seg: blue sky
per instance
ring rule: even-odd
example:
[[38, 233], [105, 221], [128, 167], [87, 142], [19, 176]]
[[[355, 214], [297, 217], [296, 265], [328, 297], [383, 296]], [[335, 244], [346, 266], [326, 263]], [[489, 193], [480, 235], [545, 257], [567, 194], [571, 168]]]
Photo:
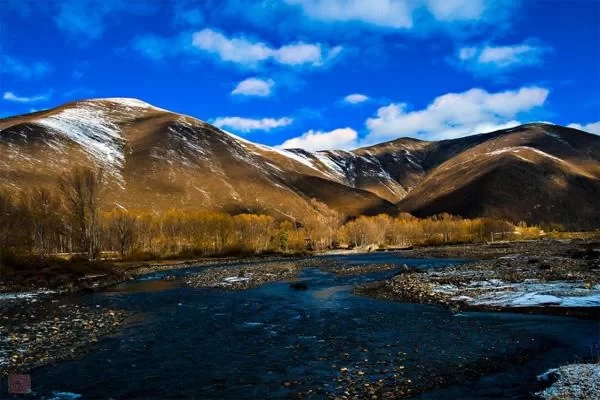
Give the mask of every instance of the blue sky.
[[134, 97], [160, 107], [197, 117], [259, 143], [311, 149], [351, 148], [406, 136], [429, 140], [458, 137], [532, 121], [548, 121], [600, 133], [600, 0], [206, 0], [202, 1], [82, 0], [40, 1], [0, 0], [0, 117], [49, 108], [81, 98]]

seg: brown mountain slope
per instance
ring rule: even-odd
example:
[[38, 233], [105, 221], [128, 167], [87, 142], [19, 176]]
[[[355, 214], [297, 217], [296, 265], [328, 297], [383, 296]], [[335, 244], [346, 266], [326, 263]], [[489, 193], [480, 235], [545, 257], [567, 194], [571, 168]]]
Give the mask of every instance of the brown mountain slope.
[[292, 153], [254, 144], [220, 130], [197, 119], [169, 112], [134, 99], [102, 99], [72, 103], [44, 112], [0, 120], [0, 185], [14, 189], [21, 189], [36, 185], [50, 186], [55, 184], [59, 176], [77, 165], [101, 167], [106, 173], [110, 194], [107, 198], [108, 206], [118, 205], [128, 208], [161, 210], [174, 207], [211, 210], [263, 212], [278, 216], [287, 215], [301, 216], [306, 213], [312, 196], [324, 201], [346, 215], [358, 215], [363, 213], [396, 212], [396, 206], [369, 192], [340, 184], [306, 160]]
[[406, 211], [422, 216], [447, 212], [467, 217], [494, 216], [533, 222], [560, 222], [570, 227], [591, 228], [600, 226], [600, 137], [576, 130], [548, 124], [531, 124], [511, 129], [439, 142], [429, 142], [405, 138], [351, 151], [326, 151], [282, 150], [253, 143], [193, 118], [163, 110], [138, 100], [117, 98], [79, 101], [49, 110], [0, 120], [0, 187], [17, 190], [39, 185], [53, 186], [59, 177], [75, 165], [100, 167], [106, 172], [108, 192], [106, 206], [153, 210], [176, 208], [238, 212], [259, 212], [298, 218], [313, 210], [310, 199], [315, 198], [348, 216]]
[[[503, 131], [432, 144], [426, 160], [437, 160], [430, 163], [427, 175], [417, 188], [399, 203], [401, 209], [416, 215], [429, 215], [444, 212], [470, 217], [485, 215], [539, 223], [544, 222], [560, 222], [572, 228], [593, 228], [600, 225], [600, 137], [567, 128], [544, 124], [531, 124]], [[449, 151], [458, 147], [460, 151]]]

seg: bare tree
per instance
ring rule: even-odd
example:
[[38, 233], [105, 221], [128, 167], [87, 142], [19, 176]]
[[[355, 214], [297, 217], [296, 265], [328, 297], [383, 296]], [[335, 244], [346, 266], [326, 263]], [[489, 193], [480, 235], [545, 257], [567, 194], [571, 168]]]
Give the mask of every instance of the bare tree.
[[136, 219], [128, 213], [124, 211], [117, 211], [112, 218], [111, 227], [116, 237], [121, 258], [124, 258], [126, 254], [132, 247], [135, 239], [136, 225]]
[[26, 212], [30, 225], [30, 231], [33, 247], [43, 257], [47, 256], [55, 247], [55, 243], [61, 232], [62, 225], [62, 221], [60, 213], [60, 200], [46, 188], [37, 188], [28, 193], [23, 196], [22, 205], [23, 211]]
[[66, 208], [72, 224], [73, 233], [75, 236], [75, 240], [79, 242], [82, 250], [86, 252], [89, 259], [92, 260], [96, 259], [100, 252], [100, 233], [99, 210], [101, 199], [101, 192], [103, 176], [102, 170], [92, 170], [88, 168], [77, 167], [64, 177], [60, 179], [60, 188], [64, 198]]
[[0, 193], [0, 267], [2, 264], [3, 252], [10, 246], [11, 233], [14, 223], [15, 209], [12, 196], [9, 192], [2, 190]]

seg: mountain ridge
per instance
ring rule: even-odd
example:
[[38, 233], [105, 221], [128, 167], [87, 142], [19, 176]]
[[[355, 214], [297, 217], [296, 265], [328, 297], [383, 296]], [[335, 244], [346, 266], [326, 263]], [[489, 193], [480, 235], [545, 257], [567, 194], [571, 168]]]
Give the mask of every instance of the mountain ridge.
[[[0, 119], [0, 152], [4, 157], [0, 164], [0, 186], [10, 190], [21, 190], [36, 185], [50, 185], [56, 178], [75, 165], [99, 167], [106, 171], [113, 189], [107, 207], [116, 204], [127, 208], [160, 209], [176, 208], [216, 210], [228, 212], [261, 212], [287, 217], [299, 218], [314, 209], [313, 198], [346, 216], [407, 212], [422, 216], [446, 212], [466, 217], [493, 216], [536, 223], [555, 216], [556, 222], [588, 229], [599, 226], [600, 188], [600, 137], [570, 128], [542, 123], [532, 123], [513, 128], [443, 141], [427, 141], [411, 138], [401, 138], [349, 151], [329, 150], [310, 152], [300, 149], [280, 149], [252, 142], [195, 118], [163, 109], [137, 99], [123, 98], [77, 100], [49, 110]], [[510, 192], [510, 186], [522, 188], [520, 197]]]

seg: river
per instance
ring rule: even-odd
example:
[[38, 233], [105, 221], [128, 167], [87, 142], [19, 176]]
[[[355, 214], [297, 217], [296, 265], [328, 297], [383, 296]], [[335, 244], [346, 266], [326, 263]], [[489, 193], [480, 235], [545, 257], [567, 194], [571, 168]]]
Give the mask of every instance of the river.
[[[348, 374], [361, 386], [379, 381], [409, 381], [416, 398], [459, 398], [463, 399], [502, 398], [529, 398], [537, 386], [535, 376], [551, 368], [589, 356], [593, 346], [598, 344], [598, 321], [549, 316], [500, 313], [454, 313], [436, 306], [389, 302], [353, 295], [352, 287], [363, 282], [391, 277], [397, 270], [347, 277], [341, 277], [315, 269], [304, 270], [299, 277], [309, 288], [304, 291], [291, 290], [288, 282], [271, 283], [255, 289], [235, 292], [181, 287], [179, 279], [194, 272], [194, 267], [175, 271], [151, 274], [92, 295], [76, 297], [68, 301], [126, 309], [133, 314], [118, 335], [104, 338], [82, 358], [36, 369], [32, 373], [34, 397], [59, 399], [76, 398], [202, 399], [295, 398], [298, 392], [312, 399], [344, 394], [346, 381], [339, 378]], [[392, 262], [425, 268], [454, 264], [456, 260], [401, 259], [392, 254], [378, 253], [369, 255], [335, 257], [348, 265]], [[163, 281], [164, 274], [175, 275], [178, 281]]]

